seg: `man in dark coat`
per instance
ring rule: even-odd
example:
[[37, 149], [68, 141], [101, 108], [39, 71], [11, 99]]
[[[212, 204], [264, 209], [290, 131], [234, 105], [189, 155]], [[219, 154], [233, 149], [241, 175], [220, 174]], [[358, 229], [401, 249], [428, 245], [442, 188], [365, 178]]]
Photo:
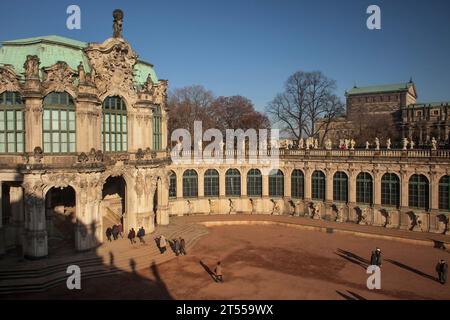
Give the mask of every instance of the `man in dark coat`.
[[144, 235], [145, 237], [145, 231], [143, 227], [141, 227], [138, 231], [137, 235], [138, 239], [139, 237], [140, 243], [144, 243], [145, 245]]
[[180, 237], [179, 236], [180, 250], [180, 254], [182, 255], [186, 255], [185, 246], [185, 242], [184, 238]]
[[180, 244], [178, 240], [176, 239], [174, 239], [174, 247], [176, 256], [178, 256], [180, 253]]
[[114, 240], [117, 240], [118, 238], [119, 231], [119, 227], [117, 225], [113, 225], [112, 230], [112, 232]]
[[106, 230], [106, 234], [108, 241], [110, 241], [111, 243], [112, 239], [111, 241], [112, 230], [109, 226]]
[[221, 262], [219, 261], [218, 261], [214, 271], [215, 273], [216, 278], [216, 282], [223, 282], [223, 278]]
[[131, 243], [132, 244], [136, 243], [135, 239], [136, 235], [136, 233], [133, 227], [129, 232], [128, 237]]
[[378, 248], [376, 248], [376, 250], [372, 252], [371, 259], [370, 265], [375, 265], [379, 267], [381, 267], [381, 250]]
[[441, 284], [445, 284], [447, 279], [448, 265], [445, 261], [441, 259], [438, 263], [436, 267], [436, 270], [438, 274], [439, 281]]

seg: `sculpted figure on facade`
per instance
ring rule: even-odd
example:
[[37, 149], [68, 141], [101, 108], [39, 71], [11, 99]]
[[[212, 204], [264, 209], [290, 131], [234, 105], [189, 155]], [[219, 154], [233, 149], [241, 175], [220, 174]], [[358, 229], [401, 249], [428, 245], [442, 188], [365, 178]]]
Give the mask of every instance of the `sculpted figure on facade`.
[[350, 150], [355, 150], [356, 142], [354, 139], [351, 139], [350, 144]]
[[403, 138], [402, 142], [403, 146], [403, 150], [406, 151], [407, 149], [407, 147], [409, 143], [408, 139], [406, 138], [407, 137]]
[[117, 9], [113, 11], [113, 16], [114, 20], [113, 25], [113, 37], [116, 38], [122, 38], [123, 25], [123, 21], [124, 15], [123, 11], [119, 9]]
[[415, 145], [415, 143], [411, 138], [410, 144], [409, 142], [410, 146], [410, 150], [413, 150]]
[[235, 206], [234, 202], [231, 198], [227, 200], [229, 200], [229, 214], [235, 213]]
[[392, 139], [388, 138], [386, 144], [387, 151], [388, 150], [392, 149], [391, 148], [391, 140]]
[[304, 147], [304, 140], [305, 139], [301, 138], [300, 139], [298, 142], [298, 147], [299, 149], [303, 149]]
[[73, 82], [77, 73], [71, 68], [70, 68], [66, 62], [57, 62], [56, 64], [50, 67], [44, 68], [44, 72], [43, 87], [48, 91], [64, 92], [68, 89], [74, 90]]
[[313, 218], [316, 219], [321, 219], [322, 217], [321, 212], [322, 208], [322, 204], [321, 202], [317, 202], [314, 206], [314, 213]]
[[380, 150], [380, 142], [378, 138], [376, 136], [375, 141], [375, 148], [376, 150]]
[[368, 150], [370, 149], [370, 144], [367, 140], [365, 146], [366, 146], [365, 149]]
[[0, 93], [4, 92], [5, 91], [9, 91], [13, 92], [16, 91], [20, 91], [21, 87], [19, 80], [19, 78], [11, 67], [7, 65], [3, 65], [5, 66], [0, 66]]
[[330, 138], [328, 138], [325, 143], [325, 146], [326, 150], [332, 150], [332, 142]]
[[277, 200], [271, 199], [272, 204], [273, 202], [272, 212], [271, 210], [271, 215], [279, 215], [280, 213], [280, 207]]
[[79, 83], [82, 84], [86, 83], [86, 75], [84, 67], [82, 62], [80, 60], [80, 62], [77, 69], [78, 69], [78, 71]]
[[431, 141], [432, 146], [432, 150], [437, 150], [437, 141], [434, 136]]
[[337, 208], [335, 221], [338, 222], [344, 222], [344, 210], [345, 210], [344, 206], [341, 206], [337, 207]]
[[24, 62], [25, 78], [28, 79], [39, 78], [39, 67], [40, 61], [37, 55], [27, 55], [27, 57], [25, 63]]

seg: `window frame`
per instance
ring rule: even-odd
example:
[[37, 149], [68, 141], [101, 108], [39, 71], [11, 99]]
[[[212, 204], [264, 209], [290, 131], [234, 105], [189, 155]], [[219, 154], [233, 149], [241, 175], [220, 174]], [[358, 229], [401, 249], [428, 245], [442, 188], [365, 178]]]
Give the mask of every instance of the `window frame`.
[[[0, 131], [0, 135], [3, 135], [3, 142], [0, 142], [0, 145], [3, 144], [3, 148], [0, 147], [0, 154], [23, 154], [25, 151], [25, 135], [26, 131], [25, 124], [25, 107], [20, 92], [14, 91], [5, 91], [0, 94], [0, 112], [3, 117], [2, 124], [4, 129]], [[13, 114], [13, 128], [9, 129], [9, 123], [8, 114], [12, 112]], [[13, 146], [13, 150], [10, 150], [11, 143], [9, 137], [12, 134], [14, 138]], [[11, 104], [8, 104], [8, 96], [11, 97]], [[21, 123], [21, 129], [18, 129], [18, 123]], [[21, 138], [21, 143], [18, 142], [19, 135]], [[18, 115], [19, 113], [22, 119], [18, 119]], [[18, 148], [20, 144], [22, 148]]]

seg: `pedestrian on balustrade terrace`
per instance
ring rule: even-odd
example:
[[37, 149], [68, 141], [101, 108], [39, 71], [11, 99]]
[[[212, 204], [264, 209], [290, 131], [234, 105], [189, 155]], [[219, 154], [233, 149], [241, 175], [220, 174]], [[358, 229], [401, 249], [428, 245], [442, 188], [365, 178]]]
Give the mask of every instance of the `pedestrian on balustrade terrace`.
[[438, 274], [439, 281], [441, 284], [445, 284], [447, 279], [448, 268], [448, 264], [443, 260], [441, 259], [436, 266], [436, 270]]
[[142, 227], [138, 230], [137, 235], [138, 239], [139, 237], [140, 243], [144, 243], [145, 245], [144, 235], [145, 237], [145, 231], [143, 227]]
[[179, 236], [180, 250], [180, 254], [182, 255], [186, 255], [185, 246], [185, 242], [184, 238], [180, 237]]
[[372, 252], [371, 259], [370, 265], [375, 265], [379, 267], [381, 267], [381, 252], [380, 248], [376, 248], [376, 250]]
[[109, 242], [110, 241], [111, 243], [112, 239], [111, 241], [112, 230], [109, 226], [106, 230], [106, 236]]
[[136, 233], [133, 227], [129, 232], [128, 237], [131, 243], [132, 244], [136, 243], [135, 239], [136, 235]]
[[119, 229], [118, 225], [113, 225], [112, 229], [112, 233], [114, 240], [117, 240], [118, 239]]
[[223, 278], [221, 262], [219, 261], [218, 261], [214, 271], [216, 278], [216, 282], [223, 282]]
[[176, 256], [178, 256], [180, 253], [180, 242], [176, 239], [174, 239], [174, 247]]
[[159, 241], [159, 246], [161, 254], [162, 254], [166, 251], [167, 243], [165, 238], [164, 235], [161, 235]]

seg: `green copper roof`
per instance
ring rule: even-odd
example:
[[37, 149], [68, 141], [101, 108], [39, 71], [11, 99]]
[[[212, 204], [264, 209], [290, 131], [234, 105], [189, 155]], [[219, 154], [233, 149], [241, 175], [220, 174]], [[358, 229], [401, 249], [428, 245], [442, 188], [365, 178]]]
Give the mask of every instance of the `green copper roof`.
[[405, 91], [409, 89], [409, 87], [413, 86], [415, 84], [411, 82], [406, 83], [391, 84], [381, 85], [372, 86], [360, 87], [356, 87], [356, 86], [347, 92], [347, 95], [351, 95], [368, 94], [373, 93], [388, 92]]
[[[91, 71], [88, 59], [83, 50], [89, 43], [54, 35], [46, 36], [4, 41], [3, 45], [0, 49], [0, 65], [8, 64], [12, 66], [17, 74], [21, 76], [24, 72], [23, 66], [26, 60], [26, 55], [37, 55], [40, 60], [40, 67], [48, 67], [53, 65], [59, 61], [65, 61], [72, 69], [76, 70], [80, 62], [82, 62], [87, 73]], [[159, 82], [152, 65], [146, 62], [138, 60], [134, 68], [135, 77], [134, 78], [136, 84], [143, 84], [146, 80], [149, 73], [154, 83]]]

